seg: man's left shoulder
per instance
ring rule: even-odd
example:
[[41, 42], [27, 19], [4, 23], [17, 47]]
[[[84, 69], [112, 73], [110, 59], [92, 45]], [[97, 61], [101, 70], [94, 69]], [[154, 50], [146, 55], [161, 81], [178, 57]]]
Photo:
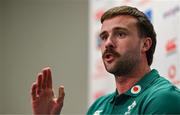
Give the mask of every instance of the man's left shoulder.
[[173, 86], [163, 87], [162, 87], [158, 89], [156, 89], [156, 92], [154, 92], [147, 104], [146, 106], [145, 113], [150, 113], [163, 114], [161, 113], [168, 114], [180, 114], [180, 108], [179, 110], [180, 104], [180, 90], [176, 87], [172, 85]]
[[[160, 85], [155, 85], [153, 89], [155, 90], [151, 92], [153, 93], [152, 98], [153, 99], [160, 103], [169, 103], [167, 102], [171, 103], [175, 103], [174, 104], [178, 102], [179, 105], [180, 103], [180, 89], [173, 84], [169, 81], [164, 78], [160, 77], [163, 79], [159, 80], [161, 83], [157, 83]], [[172, 101], [169, 101], [170, 100]]]
[[177, 87], [172, 85], [171, 87], [168, 87], [160, 89], [154, 94], [154, 97], [160, 100], [167, 99], [169, 99], [176, 100], [176, 99], [180, 100], [180, 91]]

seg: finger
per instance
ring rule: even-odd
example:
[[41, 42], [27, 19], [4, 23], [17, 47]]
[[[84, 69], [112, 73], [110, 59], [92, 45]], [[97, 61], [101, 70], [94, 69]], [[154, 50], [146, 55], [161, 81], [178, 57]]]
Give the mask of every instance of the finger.
[[64, 97], [65, 95], [64, 90], [64, 86], [60, 86], [59, 91], [59, 96], [56, 101], [57, 103], [56, 107], [54, 107], [54, 110], [53, 108], [52, 113], [59, 114], [60, 114], [63, 106]]
[[42, 88], [45, 89], [47, 85], [47, 68], [44, 68], [42, 71], [43, 74], [42, 79]]
[[35, 100], [37, 96], [36, 92], [37, 86], [37, 84], [35, 83], [33, 83], [31, 89], [31, 94], [32, 100]]
[[39, 73], [38, 76], [38, 78], [36, 82], [37, 86], [37, 93], [39, 96], [42, 89], [42, 75], [43, 77], [42, 73]]
[[52, 76], [50, 68], [49, 68], [47, 72], [48, 73], [47, 77], [48, 75], [47, 80], [47, 88], [53, 89], [52, 88]]
[[57, 101], [59, 104], [63, 104], [64, 98], [65, 97], [64, 86], [60, 86], [59, 91], [59, 96], [57, 100]]

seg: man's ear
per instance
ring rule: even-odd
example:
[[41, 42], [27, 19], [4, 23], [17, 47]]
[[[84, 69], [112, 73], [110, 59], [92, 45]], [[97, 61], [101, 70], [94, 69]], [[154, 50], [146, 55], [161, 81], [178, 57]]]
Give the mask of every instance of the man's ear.
[[152, 45], [152, 39], [149, 37], [145, 37], [147, 38], [142, 39], [142, 50], [140, 51], [144, 52], [148, 51]]

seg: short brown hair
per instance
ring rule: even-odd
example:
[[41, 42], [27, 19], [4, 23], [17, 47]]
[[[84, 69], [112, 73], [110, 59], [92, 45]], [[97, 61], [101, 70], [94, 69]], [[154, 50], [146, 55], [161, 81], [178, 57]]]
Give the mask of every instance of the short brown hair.
[[156, 34], [154, 28], [152, 24], [145, 14], [137, 9], [137, 8], [129, 6], [118, 6], [120, 7], [115, 7], [110, 9], [103, 14], [101, 18], [101, 23], [102, 23], [106, 20], [117, 16], [124, 15], [128, 15], [132, 16], [138, 20], [137, 25], [139, 32], [140, 37], [144, 38], [145, 37], [150, 37], [152, 40], [152, 44], [150, 48], [146, 53], [148, 63], [149, 67], [152, 63], [153, 59], [153, 55], [155, 51], [156, 43]]

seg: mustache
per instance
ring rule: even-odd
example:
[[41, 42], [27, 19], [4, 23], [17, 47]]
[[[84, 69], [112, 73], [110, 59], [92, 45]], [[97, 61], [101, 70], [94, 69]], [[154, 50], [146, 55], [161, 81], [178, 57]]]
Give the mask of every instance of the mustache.
[[120, 56], [120, 54], [114, 50], [110, 48], [106, 49], [103, 53], [102, 57], [104, 58], [109, 54], [111, 54], [118, 57]]

